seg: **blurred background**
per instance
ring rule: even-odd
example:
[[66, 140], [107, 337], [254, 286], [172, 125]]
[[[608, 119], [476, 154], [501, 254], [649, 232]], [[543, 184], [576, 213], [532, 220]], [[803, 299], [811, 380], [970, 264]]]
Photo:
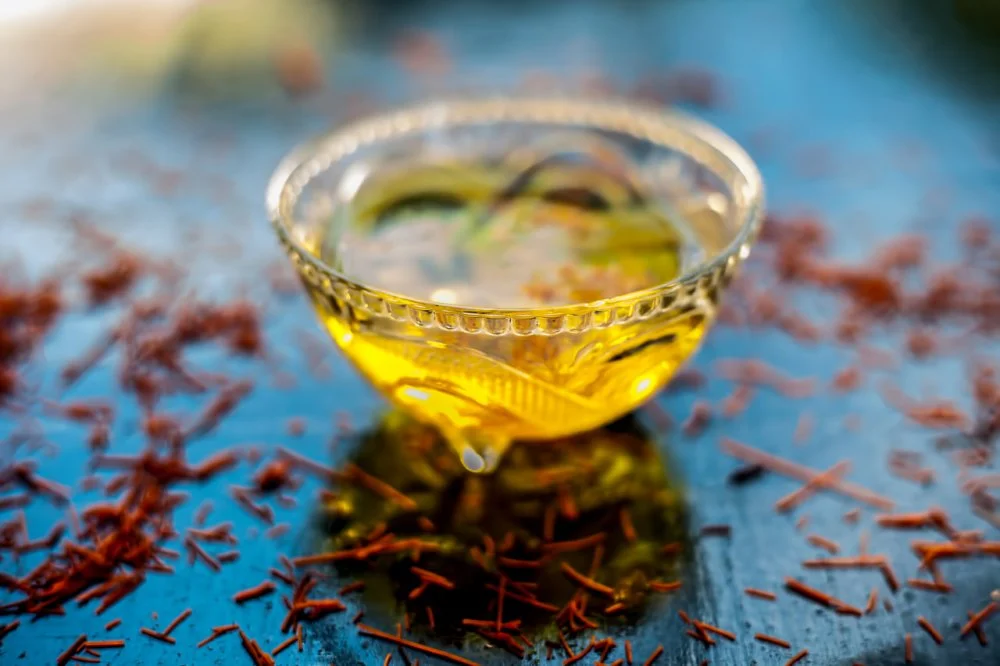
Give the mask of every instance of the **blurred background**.
[[[719, 126], [747, 148], [763, 172], [771, 211], [816, 213], [833, 231], [833, 254], [847, 262], [867, 256], [877, 242], [913, 230], [930, 237], [935, 262], [957, 261], [956, 228], [970, 216], [985, 215], [995, 230], [1000, 208], [1000, 0], [0, 0], [0, 265], [43, 274], [88, 254], [70, 228], [83, 220], [136, 250], [153, 249], [157, 256], [179, 256], [200, 293], [215, 284], [234, 284], [267, 307], [267, 335], [276, 368], [297, 332], [315, 321], [293, 283], [289, 304], [269, 304], [275, 272], [292, 277], [264, 213], [264, 188], [277, 162], [297, 143], [372, 110], [435, 97], [495, 93], [554, 93], [624, 97], [655, 105], [677, 104]], [[292, 413], [325, 425], [335, 409], [364, 424], [383, 404], [340, 360], [331, 380], [303, 380], [296, 391], [260, 390], [225, 436], [234, 440], [283, 441], [283, 419]], [[828, 377], [846, 361], [845, 351], [801, 345], [784, 336], [717, 329], [708, 339], [698, 364], [723, 356], [756, 356], [802, 375]], [[828, 439], [839, 446], [854, 444], [866, 457], [895, 443], [898, 421], [868, 394], [815, 404], [817, 421], [831, 424]], [[673, 453], [704, 523], [727, 519], [727, 501], [752, 525], [774, 526], [778, 518], [741, 512], [751, 503], [720, 493], [719, 457], [682, 444]], [[787, 442], [792, 426], [785, 402], [765, 395], [752, 417], [729, 426], [726, 433], [755, 443]], [[54, 333], [44, 355], [49, 373], [80, 355], [80, 340], [96, 340], [114, 320], [97, 311]], [[835, 659], [887, 647], [899, 634], [871, 631], [846, 637], [825, 628], [816, 635], [835, 637], [819, 654]], [[933, 382], [907, 365], [898, 377], [903, 386], [963, 386], [964, 368], [934, 366]], [[87, 452], [67, 446], [54, 464], [57, 479], [73, 483]], [[188, 578], [190, 587], [150, 581], [150, 593], [183, 604], [202, 579]], [[858, 465], [857, 480], [880, 490], [890, 483], [878, 465]], [[836, 430], [847, 408], [865, 417], [865, 432], [847, 436]], [[771, 563], [772, 553], [741, 551], [740, 564], [757, 573]], [[709, 599], [731, 599], [734, 586], [725, 576], [705, 585]], [[669, 407], [679, 423], [689, 411], [694, 396], [672, 396]], [[87, 395], [111, 392], [114, 380], [103, 376], [80, 389]], [[82, 622], [75, 613], [53, 631], [76, 636]], [[8, 654], [16, 654], [39, 634], [24, 630]], [[892, 486], [900, 498], [916, 498], [905, 486]], [[142, 662], [150, 663], [146, 645], [134, 644]], [[823, 455], [824, 448], [810, 447], [802, 457]], [[318, 437], [314, 449], [309, 455], [326, 456]], [[261, 548], [258, 565], [275, 554]], [[165, 651], [159, 664], [179, 663]], [[723, 398], [721, 384], [708, 397]], [[705, 567], [723, 565], [711, 555]]]

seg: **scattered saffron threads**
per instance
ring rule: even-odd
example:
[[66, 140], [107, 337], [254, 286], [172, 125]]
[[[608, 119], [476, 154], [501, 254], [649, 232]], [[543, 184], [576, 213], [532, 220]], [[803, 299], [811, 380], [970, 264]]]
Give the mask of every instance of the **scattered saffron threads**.
[[141, 627], [140, 632], [145, 635], [160, 641], [171, 644], [175, 644], [176, 640], [172, 637], [153, 630], [146, 627]]
[[700, 535], [705, 536], [716, 536], [729, 537], [731, 534], [731, 527], [726, 524], [710, 524], [703, 526], [700, 530]]
[[872, 588], [865, 606], [864, 611], [866, 615], [872, 614], [874, 612], [877, 605], [878, 597], [878, 593], [876, 588]]
[[706, 401], [695, 402], [689, 415], [682, 425], [682, 430], [684, 434], [690, 437], [695, 437], [702, 433], [712, 420], [712, 406]]
[[912, 636], [910, 633], [906, 633], [904, 637], [904, 658], [906, 663], [912, 663], [914, 659], [912, 640]]
[[[785, 578], [785, 584], [786, 588], [795, 593], [805, 598], [838, 611], [845, 610], [852, 610], [853, 607], [828, 594], [804, 584], [792, 578]], [[858, 613], [860, 616], [860, 609]]]
[[125, 647], [125, 641], [120, 639], [110, 639], [108, 640], [88, 641], [82, 646], [84, 650], [101, 649], [119, 649]]
[[778, 500], [775, 504], [775, 509], [780, 512], [787, 512], [797, 507], [801, 502], [815, 494], [818, 490], [828, 487], [837, 481], [850, 470], [851, 465], [850, 461], [840, 461], [828, 470], [817, 475], [806, 482], [802, 487]]
[[809, 653], [808, 649], [803, 649], [795, 655], [788, 660], [785, 664], [785, 666], [793, 666], [806, 657]]
[[230, 563], [238, 560], [240, 555], [239, 551], [232, 550], [231, 551], [227, 551], [217, 554], [216, 559], [221, 563]]
[[425, 583], [437, 585], [451, 591], [455, 588], [455, 584], [451, 581], [443, 576], [422, 568], [411, 565], [410, 570]]
[[338, 591], [338, 595], [342, 596], [358, 591], [365, 589], [365, 581], [357, 581], [344, 586]]
[[619, 512], [619, 517], [623, 535], [628, 542], [634, 542], [638, 538], [628, 509], [623, 507]]
[[383, 662], [383, 666], [387, 666], [391, 663], [392, 657], [392, 653], [387, 653], [385, 657]]
[[364, 615], [364, 611], [358, 611], [353, 618], [352, 617], [351, 623], [357, 625], [363, 617]]
[[280, 643], [270, 652], [270, 656], [273, 658], [289, 647], [297, 641], [297, 637], [298, 636], [294, 635], [289, 637]]
[[578, 585], [598, 594], [609, 597], [613, 597], [614, 593], [613, 589], [590, 578], [580, 573], [566, 562], [562, 562], [560, 568], [565, 575]]
[[855, 390], [860, 386], [862, 378], [860, 370], [857, 367], [851, 366], [842, 370], [836, 374], [831, 382], [831, 388], [836, 391], [841, 392], [847, 392]]
[[294, 585], [295, 581], [293, 577], [287, 573], [272, 567], [269, 570], [269, 574], [273, 577], [289, 585]]
[[165, 636], [169, 636], [174, 629], [178, 626], [192, 614], [192, 608], [187, 608], [171, 621], [161, 633]]
[[746, 384], [739, 384], [734, 388], [733, 392], [722, 401], [720, 405], [720, 410], [723, 416], [731, 419], [736, 417], [745, 412], [754, 394], [754, 389], [750, 386]]
[[433, 610], [430, 606], [426, 606], [425, 609], [429, 628], [433, 631], [436, 625], [435, 618]]
[[542, 545], [542, 552], [548, 554], [559, 554], [584, 550], [601, 544], [606, 540], [607, 534], [603, 532], [579, 539], [567, 541], [546, 543]]
[[217, 572], [221, 570], [221, 566], [218, 560], [205, 551], [198, 543], [189, 537], [185, 537], [184, 544], [188, 549], [192, 556], [200, 559], [214, 571]]
[[907, 585], [916, 589], [918, 589], [942, 593], [950, 593], [953, 589], [951, 585], [946, 583], [934, 581], [929, 581], [921, 579], [914, 579], [912, 578], [907, 580]]
[[854, 524], [859, 520], [861, 512], [859, 508], [855, 508], [848, 511], [843, 515], [843, 519], [845, 523]]
[[236, 631], [240, 628], [235, 624], [213, 627], [211, 635], [199, 642], [196, 646], [197, 648], [201, 648], [214, 640], [220, 636], [233, 631]]
[[297, 644], [297, 651], [301, 653], [304, 648], [303, 633], [302, 625], [301, 623], [296, 626], [295, 632], [295, 636]]
[[644, 663], [643, 666], [652, 666], [659, 658], [663, 654], [664, 650], [663, 645], [658, 645], [657, 647]]
[[697, 628], [695, 630], [689, 629], [685, 631], [686, 635], [697, 641], [701, 642], [708, 647], [715, 645], [716, 641], [705, 632]]
[[756, 640], [778, 646], [786, 649], [790, 649], [791, 645], [789, 642], [782, 639], [761, 633], [758, 633], [753, 636]]
[[269, 528], [264, 532], [264, 536], [269, 539], [277, 539], [284, 535], [289, 531], [290, 527], [289, 523], [279, 523]]
[[425, 516], [420, 516], [418, 519], [418, 527], [425, 532], [432, 532], [436, 531], [435, 525], [430, 519]]
[[793, 435], [793, 442], [799, 445], [804, 445], [809, 439], [812, 433], [814, 426], [814, 418], [810, 413], [806, 412], [800, 414]]
[[943, 643], [943, 639], [939, 631], [923, 616], [919, 616], [917, 620], [918, 623], [932, 638], [939, 645]]
[[120, 625], [122, 621], [119, 617], [110, 621], [106, 624], [104, 628], [108, 631], [112, 630]]
[[213, 502], [210, 500], [204, 500], [195, 512], [193, 519], [193, 523], [198, 527], [203, 526], [208, 516], [214, 508]]
[[348, 463], [345, 467], [343, 473], [347, 479], [386, 499], [395, 503], [406, 511], [414, 511], [418, 508], [415, 501], [383, 481], [371, 475], [352, 463]]
[[839, 553], [840, 548], [835, 542], [819, 535], [813, 534], [807, 536], [807, 540], [810, 544], [823, 549], [832, 554], [836, 554]]
[[[806, 484], [821, 473], [809, 468], [749, 446], [728, 438], [722, 438], [720, 445], [724, 452], [745, 462], [760, 464], [771, 471], [800, 480]], [[845, 481], [835, 481], [825, 488], [852, 498], [860, 502], [888, 511], [895, 507], [892, 501], [865, 488]]]
[[57, 658], [57, 666], [65, 666], [82, 648], [87, 641], [87, 636], [83, 634], [76, 638], [73, 643], [62, 653]]
[[657, 592], [665, 593], [666, 592], [671, 592], [681, 588], [682, 584], [682, 581], [663, 582], [655, 581], [650, 581], [647, 585], [648, 589]]
[[777, 597], [775, 593], [754, 588], [747, 587], [744, 591], [748, 596], [754, 597], [771, 601], [775, 601]]
[[[988, 642], [984, 631], [982, 627], [977, 624], [973, 630], [976, 634], [978, 640], [981, 646], [986, 646]], [[973, 619], [974, 615], [971, 611], [967, 611], [967, 615], [970, 620]]]
[[361, 635], [395, 644], [401, 647], [432, 656], [447, 662], [461, 666], [480, 666], [477, 663], [457, 655], [396, 636], [365, 625], [358, 625], [358, 630]]
[[680, 553], [683, 549], [683, 545], [679, 542], [669, 542], [662, 547], [660, 552], [664, 555], [670, 556], [674, 556]]
[[624, 643], [625, 659], [628, 666], [632, 666], [633, 662], [633, 655], [631, 642], [627, 639]]
[[701, 633], [710, 632], [723, 637], [730, 641], [736, 641], [736, 635], [732, 632], [722, 629], [710, 624], [696, 620], [692, 623]]
[[275, 584], [271, 580], [266, 580], [257, 585], [240, 591], [233, 595], [232, 600], [238, 604], [242, 604], [248, 601], [256, 599], [274, 592], [276, 588]]
[[16, 619], [5, 625], [0, 626], [0, 641], [15, 630], [20, 626], [20, 619]]
[[996, 611], [998, 607], [997, 602], [991, 602], [981, 610], [975, 613], [963, 627], [960, 632], [960, 636], [963, 637], [968, 633], [980, 626], [982, 622]]

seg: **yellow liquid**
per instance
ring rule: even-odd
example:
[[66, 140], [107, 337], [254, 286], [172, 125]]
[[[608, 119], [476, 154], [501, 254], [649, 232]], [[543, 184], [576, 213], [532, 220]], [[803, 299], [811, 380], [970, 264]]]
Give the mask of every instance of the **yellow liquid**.
[[[637, 205], [625, 187], [585, 166], [564, 166], [550, 170], [497, 205], [497, 192], [509, 191], [516, 172], [451, 162], [385, 174], [360, 189], [351, 206], [333, 212], [310, 241], [315, 254], [356, 281], [385, 292], [451, 305], [495, 308], [496, 319], [524, 317], [518, 308], [568, 305], [605, 298], [668, 282], [699, 260], [704, 249], [687, 230], [647, 204]], [[714, 312], [713, 295], [640, 321], [547, 334], [509, 330], [501, 335], [421, 326], [371, 314], [314, 290], [310, 293], [323, 324], [351, 361], [384, 395], [416, 416], [436, 426], [457, 446], [470, 469], [487, 467], [512, 439], [552, 439], [595, 428], [632, 410], [663, 386], [699, 345]]]

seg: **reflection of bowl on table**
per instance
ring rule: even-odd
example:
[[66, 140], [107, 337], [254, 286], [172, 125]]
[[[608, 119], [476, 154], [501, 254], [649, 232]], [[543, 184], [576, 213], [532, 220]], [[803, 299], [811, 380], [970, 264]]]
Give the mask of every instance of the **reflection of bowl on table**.
[[[512, 439], [551, 439], [589, 430], [631, 411], [662, 387], [696, 349], [712, 321], [719, 297], [752, 243], [760, 217], [762, 192], [758, 172], [744, 152], [720, 132], [682, 115], [618, 104], [549, 100], [489, 100], [430, 105], [360, 122], [293, 153], [272, 179], [267, 199], [274, 225], [331, 336], [366, 377], [391, 400], [444, 432], [471, 471], [490, 470]], [[526, 291], [506, 289], [514, 277], [546, 269], [549, 255], [559, 255], [559, 276], [585, 269], [598, 278], [571, 290], [546, 290], [537, 302], [518, 300]], [[432, 209], [434, 215], [395, 215], [403, 204]], [[430, 264], [434, 280], [421, 282], [421, 271]], [[370, 272], [380, 262], [393, 277]], [[413, 272], [394, 270], [410, 262]], [[443, 257], [430, 256], [437, 244]]]

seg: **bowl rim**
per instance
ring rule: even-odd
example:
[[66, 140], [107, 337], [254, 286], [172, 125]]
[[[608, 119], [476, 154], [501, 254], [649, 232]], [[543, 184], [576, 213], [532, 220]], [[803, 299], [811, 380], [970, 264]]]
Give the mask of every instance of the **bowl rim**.
[[[659, 108], [628, 100], [594, 100], [572, 97], [527, 98], [504, 96], [433, 101], [367, 116], [298, 145], [281, 160], [268, 182], [265, 201], [270, 222], [300, 274], [308, 281], [338, 283], [341, 293], [354, 293], [357, 304], [367, 304], [365, 296], [421, 312], [492, 318], [544, 317], [548, 318], [586, 314], [633, 305], [679, 291], [709, 276], [727, 274], [747, 257], [763, 220], [765, 195], [761, 174], [750, 156], [736, 141], [714, 126], [677, 109]], [[742, 183], [726, 183], [733, 188], [738, 207], [737, 231], [728, 244], [719, 252], [667, 282], [601, 299], [577, 303], [523, 307], [489, 307], [448, 304], [416, 298], [363, 283], [336, 269], [311, 253], [295, 238], [293, 209], [308, 182], [337, 162], [347, 159], [359, 148], [406, 135], [419, 134], [446, 126], [480, 124], [499, 121], [561, 124], [618, 131], [691, 155], [697, 150], [736, 169]], [[682, 138], [688, 145], [684, 147], [655, 138], [663, 134]], [[387, 311], [382, 306], [374, 314]]]

